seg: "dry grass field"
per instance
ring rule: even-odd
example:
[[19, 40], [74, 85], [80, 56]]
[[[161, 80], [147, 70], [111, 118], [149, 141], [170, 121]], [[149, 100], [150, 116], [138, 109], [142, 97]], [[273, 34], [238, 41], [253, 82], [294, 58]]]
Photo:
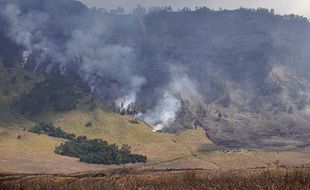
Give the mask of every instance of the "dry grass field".
[[[129, 117], [119, 117], [114, 120], [115, 114], [101, 113], [102, 120], [95, 124], [90, 128], [84, 128], [84, 120], [87, 121], [90, 116], [86, 113], [76, 112], [72, 112], [59, 117], [55, 117], [54, 123], [66, 130], [78, 134], [84, 134], [91, 138], [100, 138], [119, 145], [126, 143], [132, 145], [132, 152], [141, 153], [148, 156], [148, 162], [144, 164], [124, 165], [127, 167], [132, 167], [142, 169], [148, 169], [155, 168], [159, 169], [172, 168], [176, 169], [187, 168], [201, 168], [215, 171], [220, 170], [245, 169], [259, 167], [296, 166], [310, 164], [310, 148], [305, 148], [301, 149], [291, 148], [251, 150], [246, 149], [236, 150], [225, 150], [213, 144], [206, 138], [202, 129], [194, 130], [190, 130], [175, 134], [154, 133], [146, 126], [142, 124], [139, 125], [131, 124], [127, 121]], [[103, 170], [124, 167], [115, 165], [108, 166], [82, 163], [78, 159], [64, 156], [58, 155], [53, 152], [55, 146], [65, 141], [63, 139], [30, 133], [23, 129], [17, 125], [12, 126], [0, 127], [0, 173], [68, 173], [97, 170]], [[27, 128], [32, 125], [28, 124], [23, 126]], [[105, 125], [99, 125], [99, 122], [105, 123]], [[73, 119], [78, 116], [81, 119]], [[18, 134], [21, 138], [17, 139]]]
[[271, 190], [306, 190], [310, 189], [310, 168], [276, 168], [272, 169], [264, 168], [260, 168], [248, 170], [237, 170], [212, 172], [205, 170], [136, 170], [127, 168], [123, 169], [111, 170], [103, 172], [82, 173], [67, 175], [4, 175], [0, 176], [0, 189], [13, 190], [48, 190], [52, 189], [75, 190], [95, 190], [99, 189], [116, 190], [120, 189], [133, 190], [169, 190], [209, 190], [232, 190], [230, 189], [247, 190], [249, 189], [258, 190], [266, 189]]
[[[85, 135], [89, 138], [98, 138], [106, 140], [110, 143], [115, 143], [119, 145], [128, 144], [132, 147], [132, 151], [136, 153], [141, 153], [148, 156], [148, 164], [158, 164], [162, 162], [166, 162], [180, 158], [192, 157], [193, 153], [198, 151], [200, 147], [211, 143], [204, 135], [203, 129], [197, 130], [190, 130], [176, 135], [152, 132], [149, 128], [144, 125], [125, 124], [130, 118], [125, 116], [122, 120], [114, 120], [118, 122], [112, 124], [107, 124], [103, 126], [94, 124], [91, 128], [84, 128], [83, 117], [79, 120], [72, 120], [73, 124], [69, 118], [66, 126], [58, 125], [64, 129], [79, 135]], [[40, 135], [31, 133], [26, 130], [32, 125], [23, 125], [25, 131], [21, 126], [16, 125], [12, 126], [0, 127], [0, 172], [23, 173], [66, 173], [109, 168], [114, 168], [120, 166], [109, 166], [85, 164], [78, 161], [78, 159], [58, 155], [54, 153], [55, 146], [63, 142], [64, 139], [50, 137], [46, 135]], [[75, 115], [84, 115], [81, 113], [72, 113]], [[107, 118], [112, 117], [107, 113]], [[70, 115], [66, 117], [72, 117]]]

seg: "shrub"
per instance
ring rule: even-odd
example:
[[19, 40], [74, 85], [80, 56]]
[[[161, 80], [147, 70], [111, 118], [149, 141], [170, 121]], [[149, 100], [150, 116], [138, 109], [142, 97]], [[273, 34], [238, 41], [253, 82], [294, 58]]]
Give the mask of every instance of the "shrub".
[[86, 129], [87, 128], [92, 126], [92, 122], [90, 121], [88, 121], [85, 125]]

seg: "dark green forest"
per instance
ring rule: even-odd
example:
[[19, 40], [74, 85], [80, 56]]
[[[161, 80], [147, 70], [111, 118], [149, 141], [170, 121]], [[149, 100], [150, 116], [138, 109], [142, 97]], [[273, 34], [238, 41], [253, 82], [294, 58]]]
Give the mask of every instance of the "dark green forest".
[[29, 130], [31, 132], [39, 134], [47, 134], [49, 136], [62, 138], [71, 140], [75, 139], [75, 135], [73, 134], [68, 133], [64, 131], [60, 128], [58, 128], [54, 127], [53, 123], [43, 123], [43, 122], [36, 125]]
[[80, 158], [80, 161], [83, 162], [98, 164], [103, 164], [107, 165], [114, 164], [122, 164], [129, 163], [146, 162], [147, 157], [142, 155], [136, 154], [132, 154], [128, 145], [122, 145], [121, 148], [114, 144], [109, 145], [107, 142], [100, 139], [89, 140], [86, 136], [80, 136], [75, 139], [66, 142], [56, 147], [55, 153], [68, 156]]
[[51, 108], [55, 111], [63, 112], [64, 111], [69, 111], [76, 108], [78, 101], [79, 96], [74, 89], [74, 85], [67, 80], [63, 77], [54, 77], [52, 78], [47, 78], [44, 82], [36, 84], [31, 90], [30, 92], [21, 96], [20, 100], [15, 103], [12, 107], [19, 113], [32, 116], [47, 110]]

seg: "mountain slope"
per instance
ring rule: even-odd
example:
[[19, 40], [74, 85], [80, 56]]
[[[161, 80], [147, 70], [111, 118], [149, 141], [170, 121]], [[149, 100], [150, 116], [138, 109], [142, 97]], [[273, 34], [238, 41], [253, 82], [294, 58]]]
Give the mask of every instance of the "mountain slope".
[[[167, 162], [177, 158], [190, 157], [194, 154], [199, 152], [205, 146], [213, 143], [206, 138], [204, 129], [191, 130], [176, 134], [154, 133], [150, 127], [141, 122], [139, 124], [131, 123], [133, 116], [122, 116], [107, 110], [102, 104], [98, 102], [96, 108], [90, 109], [88, 104], [84, 104], [90, 99], [81, 95], [77, 108], [70, 111], [55, 111], [50, 104], [44, 106], [51, 106], [51, 107], [34, 116], [21, 115], [14, 109], [14, 105], [23, 95], [28, 93], [38, 84], [42, 83], [47, 79], [42, 76], [23, 70], [18, 67], [8, 68], [1, 67], [1, 71], [3, 79], [1, 85], [1, 96], [0, 149], [1, 172], [70, 172], [109, 168], [109, 166], [98, 166], [81, 163], [76, 159], [57, 155], [54, 152], [55, 146], [65, 141], [64, 139], [34, 134], [27, 131], [38, 122], [52, 122], [56, 127], [60, 127], [67, 132], [73, 133], [78, 136], [85, 135], [92, 140], [96, 138], [105, 140], [109, 143], [115, 143], [120, 146], [123, 144], [129, 144], [132, 148], [133, 152], [147, 155], [149, 164], [160, 162]], [[90, 127], [84, 127], [87, 122], [93, 123]], [[26, 74], [30, 78], [27, 80], [22, 80]], [[16, 76], [16, 80], [14, 83], [10, 82]], [[27, 89], [25, 93], [23, 87]], [[9, 89], [8, 93], [5, 89]]]
[[[88, 8], [80, 2], [69, 0], [54, 0], [53, 3], [41, 0], [1, 1], [0, 22], [3, 26], [0, 30], [0, 39], [7, 44], [6, 49], [0, 49], [0, 54], [7, 68], [18, 62], [24, 69], [46, 75], [48, 80], [35, 90], [29, 96], [25, 95], [20, 107], [27, 112], [33, 103], [38, 109], [30, 111], [29, 115], [34, 111], [40, 112], [45, 108], [41, 102], [52, 105], [45, 106], [52, 112], [68, 104], [72, 110], [77, 105], [68, 84], [64, 89], [57, 91], [59, 84], [51, 87], [48, 79], [61, 77], [87, 88], [86, 94], [91, 95], [105, 104], [107, 110], [137, 112], [139, 116], [155, 130], [174, 133], [199, 126], [205, 129], [209, 138], [217, 144], [229, 147], [253, 147], [294, 145], [300, 147], [309, 145], [308, 137], [310, 133], [308, 108], [310, 104], [309, 91], [309, 55], [310, 23], [306, 18], [296, 15], [275, 15], [274, 11], [262, 8], [213, 11], [203, 6], [194, 11], [186, 9], [175, 11], [165, 9], [144, 14], [119, 15]], [[50, 87], [54, 93], [44, 93], [40, 96], [40, 89], [44, 92]], [[26, 101], [35, 96], [39, 103]]]
[[[310, 163], [309, 158], [309, 149], [297, 149], [293, 147], [278, 148], [267, 150], [250, 150], [244, 149], [228, 150], [212, 143], [205, 135], [205, 130], [201, 128], [188, 130], [171, 134], [158, 132], [153, 132], [151, 127], [141, 122], [138, 124], [130, 123], [134, 116], [122, 115], [110, 111], [97, 100], [95, 108], [90, 109], [89, 104], [89, 97], [80, 96], [80, 102], [74, 110], [61, 112], [53, 110], [52, 107], [35, 116], [25, 116], [17, 113], [9, 100], [13, 100], [13, 94], [16, 102], [22, 96], [21, 91], [5, 94], [1, 91], [2, 102], [5, 107], [1, 107], [2, 111], [0, 126], [0, 172], [5, 173], [67, 173], [100, 170], [123, 167], [114, 165], [110, 166], [88, 164], [80, 162], [75, 158], [58, 155], [54, 153], [55, 146], [65, 141], [64, 139], [56, 138], [45, 135], [38, 135], [27, 131], [38, 122], [53, 122], [56, 127], [60, 127], [65, 131], [79, 135], [86, 135], [89, 139], [99, 138], [118, 145], [127, 144], [131, 145], [133, 153], [139, 153], [147, 156], [149, 161], [145, 164], [127, 165], [124, 167], [133, 167], [138, 169], [153, 168], [188, 168], [223, 169], [234, 169], [258, 167], [272, 166], [276, 163], [286, 165], [291, 165], [306, 164]], [[22, 81], [15, 83], [0, 83], [7, 84], [8, 89], [20, 89], [13, 85], [27, 86], [29, 92], [33, 89], [35, 85], [43, 82], [47, 79], [40, 75], [17, 68], [10, 68], [11, 73], [20, 73], [16, 76], [23, 77], [26, 73], [31, 79], [26, 82], [29, 86], [21, 84], [27, 81]], [[91, 121], [92, 125], [85, 128], [85, 124]], [[2, 73], [7, 73], [8, 69], [2, 68]], [[215, 113], [214, 117], [219, 118]]]

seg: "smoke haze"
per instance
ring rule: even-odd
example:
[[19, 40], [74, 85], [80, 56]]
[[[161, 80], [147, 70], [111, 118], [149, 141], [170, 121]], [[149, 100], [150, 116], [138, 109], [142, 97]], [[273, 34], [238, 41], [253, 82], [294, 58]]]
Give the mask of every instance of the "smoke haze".
[[0, 32], [17, 44], [19, 48], [20, 63], [25, 68], [33, 71], [52, 75], [59, 74], [67, 76], [76, 75], [90, 87], [91, 93], [110, 106], [115, 105], [124, 110], [134, 103], [144, 106], [145, 112], [138, 114], [156, 131], [161, 130], [176, 131], [194, 127], [192, 123], [196, 123], [203, 127], [214, 142], [229, 146], [285, 145], [293, 139], [299, 147], [308, 144], [310, 109], [309, 44], [310, 34], [310, 24], [306, 18], [294, 15], [287, 16], [275, 15], [272, 10], [262, 9], [246, 9], [214, 11], [205, 7], [194, 11], [186, 9], [174, 12], [168, 9], [156, 9], [147, 14], [142, 9], [131, 14], [109, 13], [99, 9], [90, 9], [78, 1], [64, 0], [45, 1], [41, 0], [14, 0], [0, 2], [0, 21], [4, 27], [0, 28]]

